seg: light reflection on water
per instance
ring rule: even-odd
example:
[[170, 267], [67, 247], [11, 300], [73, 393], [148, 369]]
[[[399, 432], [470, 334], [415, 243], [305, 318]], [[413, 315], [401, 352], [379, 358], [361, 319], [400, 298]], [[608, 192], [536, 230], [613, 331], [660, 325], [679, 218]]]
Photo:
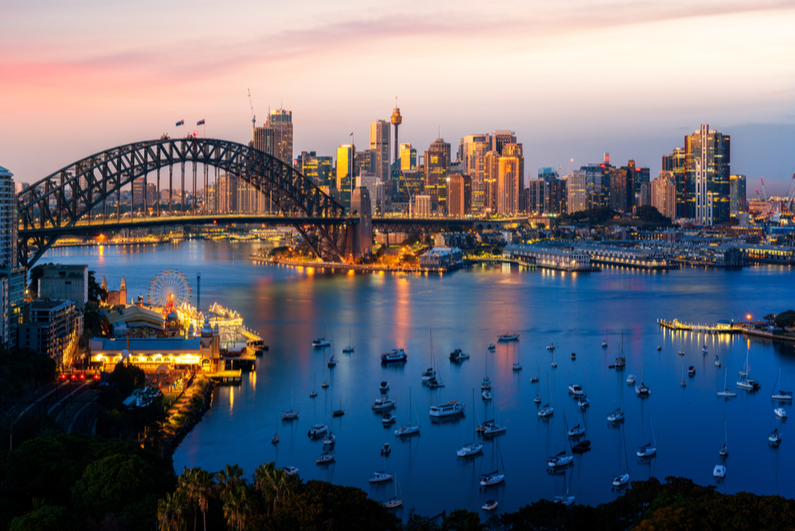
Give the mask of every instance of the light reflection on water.
[[[87, 263], [115, 290], [125, 274], [130, 298], [145, 293], [153, 276], [165, 267], [181, 271], [191, 280], [201, 271], [203, 307], [215, 301], [240, 311], [247, 326], [262, 333], [271, 350], [258, 361], [257, 370], [237, 387], [222, 387], [215, 391], [214, 407], [192, 431], [174, 456], [175, 470], [197, 465], [213, 471], [236, 461], [250, 474], [263, 460], [300, 467], [303, 479], [321, 479], [359, 487], [380, 501], [394, 495], [393, 484], [370, 486], [366, 480], [375, 469], [396, 470], [407, 507], [428, 515], [455, 508], [477, 510], [487, 498], [500, 501], [500, 510], [517, 510], [521, 505], [565, 492], [563, 474], [547, 474], [545, 460], [564, 446], [564, 411], [569, 427], [583, 422], [593, 451], [577, 457], [568, 482], [579, 503], [599, 504], [618, 496], [609, 483], [621, 464], [621, 430], [608, 426], [605, 416], [623, 401], [627, 416], [623, 426], [632, 480], [680, 475], [708, 485], [723, 441], [723, 419], [727, 419], [730, 454], [726, 481], [718, 486], [719, 491], [795, 495], [795, 486], [778, 473], [793, 467], [789, 428], [773, 417], [770, 393], [780, 366], [784, 390], [795, 385], [793, 347], [763, 340], [664, 330], [655, 325], [658, 318], [705, 323], [788, 310], [795, 290], [788, 267], [752, 267], [737, 271], [680, 270], [655, 273], [617, 268], [586, 274], [523, 270], [502, 265], [478, 266], [446, 276], [330, 274], [321, 270], [267, 266], [244, 259], [258, 244], [187, 242], [179, 245], [56, 249], [42, 260], [66, 263]], [[472, 415], [478, 423], [495, 417], [509, 428], [499, 444], [507, 472], [505, 485], [484, 492], [476, 485], [480, 474], [496, 469], [496, 444], [486, 439], [483, 455], [470, 460], [456, 459], [455, 450], [472, 437]], [[390, 396], [397, 399], [397, 425], [408, 421], [410, 386], [413, 417], [421, 423], [421, 435], [400, 442], [370, 409], [382, 379], [391, 382]], [[728, 387], [733, 389], [748, 348], [753, 376], [761, 382], [763, 391], [726, 400], [716, 398], [728, 367]], [[308, 440], [306, 431], [314, 422], [327, 422], [337, 436], [336, 463], [324, 468], [314, 465], [323, 443]], [[427, 413], [429, 405], [448, 400], [467, 402], [465, 417], [450, 422], [432, 423]], [[429, 338], [432, 329], [435, 357], [446, 387], [431, 391], [420, 384], [420, 372], [430, 365]], [[310, 340], [323, 335], [334, 336], [338, 365], [330, 370], [324, 364], [330, 352], [312, 351]], [[634, 451], [649, 440], [649, 414], [653, 419], [658, 447], [657, 459], [638, 463]], [[405, 347], [410, 359], [404, 366], [380, 366], [379, 354], [395, 347]], [[581, 414], [566, 388], [579, 382], [591, 398], [591, 407]], [[491, 355], [485, 347], [508, 326], [522, 334], [519, 343], [499, 344]], [[640, 400], [624, 380], [629, 373], [641, 376], [653, 394]], [[484, 404], [479, 391], [487, 361], [495, 393], [491, 403]], [[539, 420], [533, 398], [537, 392], [555, 407], [554, 417]], [[285, 425], [277, 420], [280, 412], [289, 408], [293, 389], [300, 420]], [[622, 334], [628, 368], [621, 374], [607, 368], [619, 352]], [[778, 450], [767, 445], [766, 436], [777, 425], [785, 437]], [[447, 354], [461, 347], [473, 356], [459, 365], [448, 362]], [[694, 364], [698, 373], [680, 388], [682, 368]], [[555, 342], [558, 369], [551, 369], [552, 354], [544, 347]], [[311, 374], [316, 373], [318, 397], [310, 400]], [[350, 332], [356, 353], [341, 354]], [[379, 455], [384, 441], [394, 445], [386, 460]], [[346, 415], [333, 419], [330, 413], [341, 405]], [[282, 439], [278, 446], [269, 443], [277, 429]], [[524, 370], [515, 373], [511, 366], [520, 359]], [[606, 328], [609, 349], [600, 348]], [[720, 355], [722, 368], [714, 367], [714, 354]], [[319, 389], [324, 377], [329, 379], [330, 389]], [[531, 385], [530, 378], [538, 373], [541, 381]], [[710, 354], [702, 355], [699, 347], [706, 344]]]

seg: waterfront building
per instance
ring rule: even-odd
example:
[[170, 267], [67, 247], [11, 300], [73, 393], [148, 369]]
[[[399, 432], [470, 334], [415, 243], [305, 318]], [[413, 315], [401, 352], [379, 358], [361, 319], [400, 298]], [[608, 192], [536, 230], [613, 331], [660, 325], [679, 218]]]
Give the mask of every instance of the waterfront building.
[[730, 137], [709, 128], [708, 124], [703, 124], [699, 130], [685, 137], [685, 163], [688, 187], [693, 199], [692, 217], [688, 206], [688, 216], [705, 225], [721, 224], [730, 220]]
[[662, 157], [662, 171], [669, 171], [673, 173], [676, 184], [676, 218], [692, 218], [692, 215], [688, 215], [692, 199], [690, 195], [686, 169], [686, 153], [684, 148], [678, 146], [670, 155]]
[[413, 170], [417, 169], [417, 152], [410, 143], [400, 144], [400, 151], [399, 149], [400, 157], [399, 159], [400, 163], [400, 168], [402, 171]]
[[483, 215], [488, 207], [487, 194], [488, 195], [485, 170], [485, 156], [490, 151], [491, 143], [489, 135], [483, 134], [477, 134], [475, 135], [469, 135], [462, 138], [458, 154], [458, 160], [463, 163], [465, 173], [471, 177], [472, 181], [472, 213], [476, 215]]
[[522, 244], [509, 244], [503, 250], [503, 257], [521, 260], [543, 268], [571, 271], [590, 271], [594, 269], [591, 263], [590, 255], [584, 250], [565, 247], [550, 247]]
[[276, 134], [276, 129], [271, 127], [266, 126], [264, 127], [258, 127], [254, 128], [253, 146], [256, 149], [272, 156], [276, 156], [277, 147]]
[[454, 174], [449, 177], [448, 188], [448, 214], [451, 216], [464, 216], [468, 215], [471, 209], [471, 179], [468, 175]]
[[351, 144], [341, 145], [337, 148], [336, 165], [336, 187], [340, 196], [340, 202], [347, 208], [350, 204], [352, 185], [356, 182], [353, 180], [355, 167], [356, 151], [355, 145]]
[[521, 171], [521, 159], [517, 156], [500, 156], [499, 162], [497, 214], [510, 215], [520, 212], [520, 200], [524, 186], [523, 185]]
[[434, 210], [438, 211], [440, 214], [446, 212], [447, 208], [447, 178], [449, 174], [451, 149], [450, 144], [446, 142], [441, 138], [437, 138], [431, 144], [428, 151], [425, 154], [425, 194], [431, 197]]
[[161, 337], [166, 337], [166, 321], [162, 312], [135, 305], [109, 312], [102, 316], [103, 328], [116, 339], [125, 339], [128, 335], [132, 338]]
[[419, 261], [420, 267], [425, 268], [438, 269], [448, 267], [456, 264], [463, 260], [463, 253], [459, 248], [439, 247], [434, 247], [420, 256]]
[[85, 304], [88, 300], [88, 290], [89, 278], [87, 265], [71, 265], [51, 264], [42, 266], [42, 275], [39, 279], [37, 288], [39, 297], [45, 299], [56, 299], [72, 301], [77, 309], [81, 310], [85, 308]]
[[730, 175], [730, 216], [735, 217], [747, 211], [746, 175]]
[[0, 344], [16, 346], [18, 339], [18, 328], [23, 319], [24, 301], [27, 276], [27, 269], [18, 265], [17, 244], [18, 218], [16, 189], [12, 172], [0, 166], [0, 297]]
[[676, 217], [676, 179], [673, 171], [660, 171], [657, 178], [654, 179], [651, 184], [651, 205], [657, 209], [663, 215], [673, 221]]
[[75, 302], [67, 300], [37, 299], [27, 304], [24, 323], [19, 327], [19, 347], [30, 349], [47, 356], [56, 361], [57, 366], [61, 367], [71, 364], [74, 351], [78, 338], [83, 334], [83, 315], [75, 309]]
[[288, 110], [280, 109], [270, 111], [265, 127], [273, 130], [274, 151], [272, 155], [291, 166], [293, 163], [293, 133], [292, 112]]
[[372, 171], [376, 174], [381, 181], [388, 181], [390, 177], [390, 131], [389, 122], [384, 120], [378, 120], [370, 123], [370, 149], [374, 154], [374, 167]]

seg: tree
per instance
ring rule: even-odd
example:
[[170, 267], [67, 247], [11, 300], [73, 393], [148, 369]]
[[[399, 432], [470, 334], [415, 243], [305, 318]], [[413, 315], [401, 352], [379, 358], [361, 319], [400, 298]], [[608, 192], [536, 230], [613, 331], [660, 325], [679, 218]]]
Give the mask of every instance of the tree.
[[165, 498], [158, 500], [157, 513], [157, 518], [161, 531], [180, 531], [185, 528], [185, 524], [183, 516], [188, 506], [184, 491], [178, 490], [172, 493], [166, 493]]
[[103, 300], [106, 300], [108, 295], [107, 290], [103, 289], [96, 281], [95, 275], [95, 271], [89, 270], [88, 275], [88, 302], [98, 303]]
[[795, 311], [791, 310], [788, 310], [779, 314], [775, 318], [775, 325], [781, 328], [789, 328], [795, 325]]
[[73, 527], [71, 524], [71, 514], [66, 508], [58, 506], [49, 506], [45, 505], [25, 515], [14, 518], [9, 525], [9, 531], [61, 531]]
[[122, 362], [116, 364], [114, 369], [108, 378], [108, 383], [116, 388], [124, 399], [127, 397], [136, 389], [141, 388], [145, 385], [146, 380], [146, 376], [143, 370], [133, 365], [126, 365]]
[[636, 214], [637, 218], [643, 221], [661, 224], [670, 224], [671, 220], [668, 218], [662, 215], [656, 207], [649, 205], [644, 205], [636, 208]]
[[458, 510], [453, 510], [443, 521], [441, 527], [441, 531], [485, 531], [485, 526], [481, 524], [479, 514], [465, 510], [460, 509]]
[[223, 512], [229, 526], [235, 528], [239, 531], [243, 530], [251, 513], [251, 507], [247, 489], [245, 484], [238, 484], [227, 489], [222, 497], [223, 505]]
[[763, 317], [763, 319], [770, 325], [772, 325], [776, 319], [776, 315], [774, 314], [768, 314]]
[[213, 474], [198, 467], [189, 469], [186, 466], [183, 474], [178, 478], [179, 487], [185, 494], [187, 502], [193, 507], [194, 513], [194, 531], [196, 531], [196, 517], [198, 512], [201, 511], [203, 515], [203, 524], [206, 531], [206, 514], [209, 504], [209, 500], [213, 493], [214, 487]]

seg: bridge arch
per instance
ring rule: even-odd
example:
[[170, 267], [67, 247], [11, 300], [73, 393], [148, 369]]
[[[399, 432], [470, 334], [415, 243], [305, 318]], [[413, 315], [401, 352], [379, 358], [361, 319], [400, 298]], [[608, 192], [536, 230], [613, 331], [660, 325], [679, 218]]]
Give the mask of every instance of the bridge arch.
[[[19, 229], [19, 263], [30, 268], [70, 226], [78, 233], [86, 230], [77, 226], [79, 221], [101, 223], [113, 218], [113, 214], [108, 214], [108, 200], [116, 196], [116, 218], [122, 218], [119, 206], [122, 188], [143, 178], [144, 202], [146, 206], [146, 187], [148, 176], [156, 171], [158, 176], [157, 216], [160, 216], [160, 169], [169, 168], [169, 189], [173, 190], [173, 167], [181, 166], [182, 185], [181, 189], [183, 208], [185, 195], [185, 166], [192, 163], [194, 191], [196, 187], [196, 166], [213, 167], [239, 178], [266, 196], [279, 214], [292, 214], [305, 219], [324, 218], [324, 224], [302, 222], [294, 225], [316, 253], [325, 259], [340, 260], [345, 250], [346, 226], [356, 221], [346, 217], [344, 207], [324, 192], [291, 165], [250, 146], [225, 140], [192, 137], [162, 139], [131, 143], [106, 150], [77, 161], [32, 184], [18, 195]], [[206, 194], [208, 178], [205, 170], [204, 181]], [[336, 225], [328, 219], [341, 221]], [[169, 212], [173, 203], [169, 200]]]

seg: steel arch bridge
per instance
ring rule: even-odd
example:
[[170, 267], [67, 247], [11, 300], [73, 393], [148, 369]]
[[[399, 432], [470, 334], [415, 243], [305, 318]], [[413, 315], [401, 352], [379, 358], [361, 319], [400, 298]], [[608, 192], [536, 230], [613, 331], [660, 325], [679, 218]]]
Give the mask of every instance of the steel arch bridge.
[[[207, 194], [208, 174], [206, 168], [212, 167], [239, 178], [266, 196], [285, 224], [295, 226], [317, 255], [325, 259], [342, 260], [349, 232], [347, 228], [359, 220], [345, 216], [345, 209], [292, 166], [264, 152], [242, 144], [225, 140], [189, 137], [163, 139], [138, 142], [112, 148], [77, 161], [32, 184], [18, 195], [19, 231], [18, 255], [20, 266], [30, 267], [63, 235], [89, 231], [113, 219], [116, 226], [123, 225], [120, 204], [122, 186], [130, 186], [133, 194], [131, 205], [135, 203], [133, 181], [143, 179], [143, 207], [147, 209], [147, 184], [151, 174], [157, 173], [156, 217], [160, 218], [160, 169], [168, 168], [169, 193], [173, 192], [173, 170], [178, 164], [181, 168], [182, 215], [188, 214], [185, 210], [185, 165], [193, 164], [193, 186], [196, 191], [196, 165], [204, 165], [204, 186]], [[218, 213], [218, 188], [216, 180], [215, 212], [194, 208], [193, 214], [203, 214], [206, 218]], [[108, 200], [115, 197], [116, 207], [108, 211]], [[174, 204], [170, 195], [168, 213]]]

